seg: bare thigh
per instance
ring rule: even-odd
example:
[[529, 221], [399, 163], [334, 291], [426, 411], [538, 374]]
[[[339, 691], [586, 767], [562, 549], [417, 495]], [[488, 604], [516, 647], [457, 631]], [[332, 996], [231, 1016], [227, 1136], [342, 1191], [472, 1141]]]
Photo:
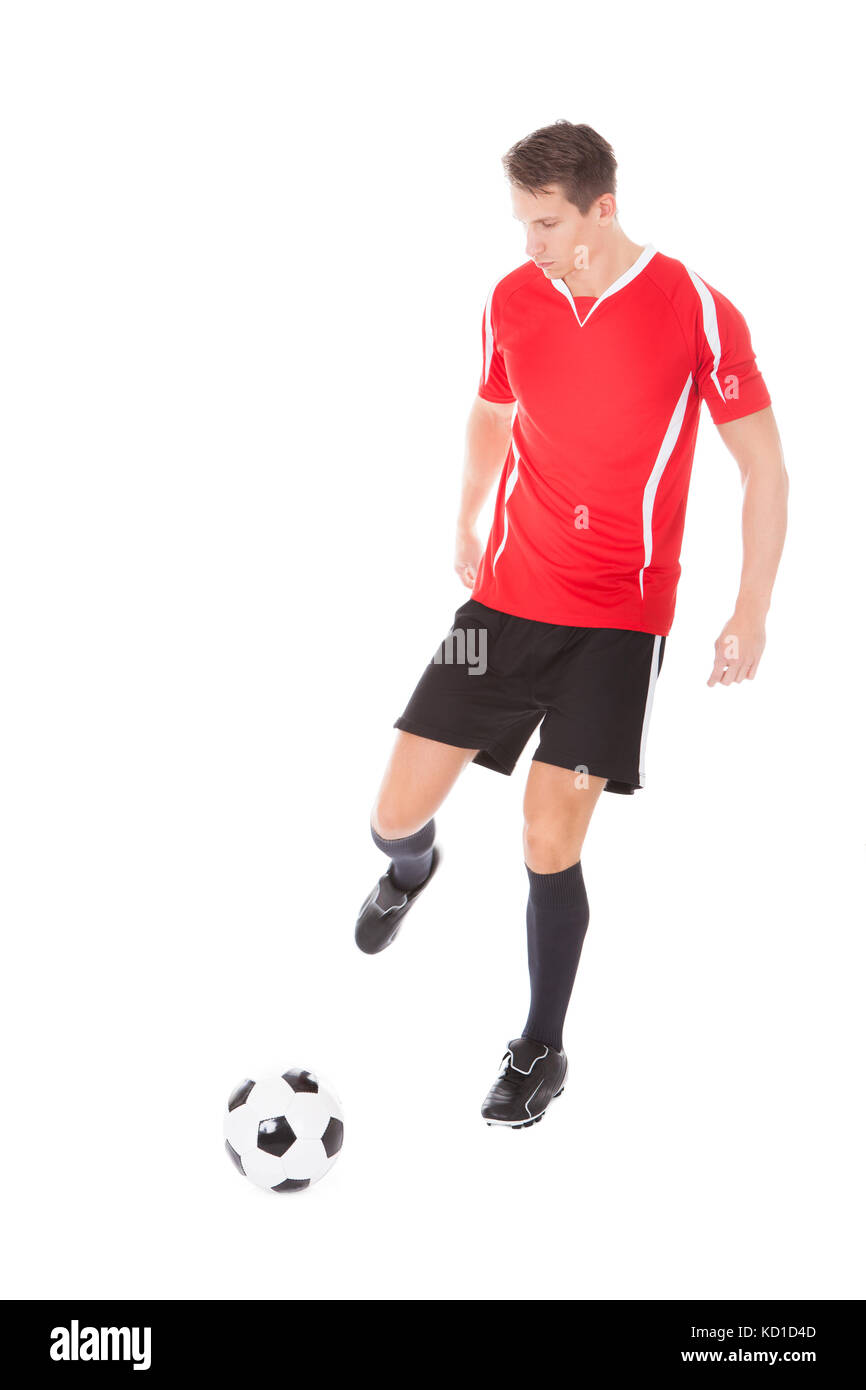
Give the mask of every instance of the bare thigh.
[[524, 859], [529, 868], [538, 873], [554, 873], [570, 866], [580, 858], [584, 840], [592, 815], [607, 779], [586, 774], [576, 775], [574, 771], [533, 760], [528, 777], [524, 800]]
[[458, 748], [399, 729], [371, 814], [371, 824], [383, 838], [400, 838], [413, 834], [428, 822], [445, 799], [462, 771], [479, 750]]

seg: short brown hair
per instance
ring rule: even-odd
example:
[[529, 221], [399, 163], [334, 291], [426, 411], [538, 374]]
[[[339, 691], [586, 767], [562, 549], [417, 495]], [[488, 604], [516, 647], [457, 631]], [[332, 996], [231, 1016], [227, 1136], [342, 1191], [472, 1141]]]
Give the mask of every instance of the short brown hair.
[[512, 184], [535, 195], [547, 190], [548, 185], [555, 183], [561, 186], [564, 197], [585, 216], [597, 198], [605, 193], [616, 194], [616, 175], [617, 163], [611, 145], [587, 124], [575, 124], [560, 118], [553, 124], [536, 130], [513, 145], [502, 159], [507, 177]]

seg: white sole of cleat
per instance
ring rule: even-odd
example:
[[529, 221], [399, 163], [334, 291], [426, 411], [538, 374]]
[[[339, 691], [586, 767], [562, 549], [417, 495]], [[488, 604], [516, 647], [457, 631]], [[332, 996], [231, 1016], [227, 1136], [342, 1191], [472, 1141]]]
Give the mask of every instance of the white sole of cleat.
[[514, 1129], [522, 1129], [527, 1128], [539, 1122], [547, 1112], [553, 1100], [563, 1094], [565, 1087], [564, 1083], [551, 1099], [547, 1107], [537, 1115], [525, 1121], [513, 1122], [497, 1120], [487, 1120], [486, 1124], [491, 1127], [506, 1127]]

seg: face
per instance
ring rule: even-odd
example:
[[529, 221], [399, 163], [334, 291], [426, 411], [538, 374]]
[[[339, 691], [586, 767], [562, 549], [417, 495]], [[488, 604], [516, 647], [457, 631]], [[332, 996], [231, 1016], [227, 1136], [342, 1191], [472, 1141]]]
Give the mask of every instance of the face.
[[[577, 257], [579, 266], [583, 266], [597, 244], [599, 227], [599, 203], [594, 204], [587, 215], [583, 216], [577, 207], [563, 196], [558, 185], [553, 185], [551, 190], [536, 196], [511, 185], [512, 214], [526, 229], [526, 254], [542, 268], [545, 275], [551, 278], [560, 278], [574, 270]], [[585, 248], [583, 261], [577, 254], [579, 248]]]

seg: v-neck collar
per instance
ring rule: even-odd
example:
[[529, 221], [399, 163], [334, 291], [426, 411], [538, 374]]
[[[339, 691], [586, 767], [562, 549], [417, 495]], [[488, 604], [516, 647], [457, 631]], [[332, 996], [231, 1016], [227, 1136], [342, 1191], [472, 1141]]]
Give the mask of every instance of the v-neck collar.
[[584, 326], [592, 314], [604, 300], [623, 288], [641, 272], [656, 252], [656, 248], [648, 243], [636, 261], [595, 300], [584, 319], [579, 318], [574, 298], [563, 278], [554, 278], [548, 282], [565, 297], [573, 311], [578, 324]]

